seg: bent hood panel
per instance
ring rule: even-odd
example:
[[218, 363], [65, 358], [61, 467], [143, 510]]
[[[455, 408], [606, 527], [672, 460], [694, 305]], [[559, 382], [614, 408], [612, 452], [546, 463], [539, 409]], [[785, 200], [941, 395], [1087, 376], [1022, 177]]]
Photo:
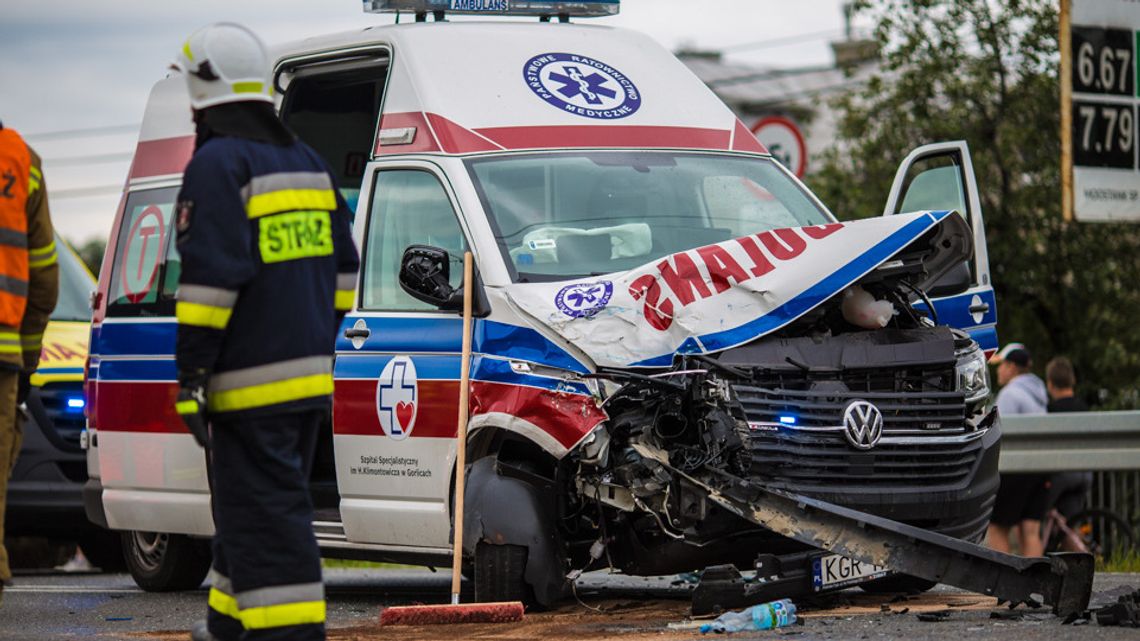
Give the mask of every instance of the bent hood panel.
[[[943, 221], [964, 228], [962, 217], [943, 212], [924, 212], [818, 226], [774, 230], [674, 254], [635, 269], [585, 281], [510, 285], [508, 295], [521, 309], [583, 351], [600, 367], [668, 367], [676, 353], [711, 353], [739, 345], [781, 328], [869, 273]], [[968, 259], [970, 245], [957, 244], [944, 251], [963, 255], [958, 260]], [[927, 261], [950, 265], [945, 256], [931, 256]]]

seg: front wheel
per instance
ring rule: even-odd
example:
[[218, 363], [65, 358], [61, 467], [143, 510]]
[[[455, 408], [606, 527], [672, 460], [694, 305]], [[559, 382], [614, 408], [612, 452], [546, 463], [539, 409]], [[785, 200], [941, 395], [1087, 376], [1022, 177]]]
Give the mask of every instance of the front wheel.
[[491, 602], [520, 601], [529, 606], [536, 604], [533, 590], [524, 578], [528, 553], [527, 547], [515, 545], [494, 545], [481, 542], [476, 545], [474, 565], [475, 597], [476, 602]]
[[200, 586], [210, 567], [211, 557], [207, 543], [184, 535], [161, 533], [131, 531], [122, 533], [123, 552], [128, 570], [139, 587], [147, 591], [158, 592], [178, 591], [195, 589]]
[[1081, 511], [1068, 520], [1067, 524], [1077, 535], [1090, 553], [1100, 560], [1126, 555], [1134, 549], [1134, 539], [1131, 525], [1119, 515], [1109, 510], [1095, 508]]

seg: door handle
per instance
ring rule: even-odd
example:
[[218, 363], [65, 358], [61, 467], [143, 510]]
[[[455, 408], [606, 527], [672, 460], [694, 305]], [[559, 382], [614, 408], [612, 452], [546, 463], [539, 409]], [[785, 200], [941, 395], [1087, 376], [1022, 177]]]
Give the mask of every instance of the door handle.
[[990, 305], [987, 303], [981, 303], [976, 305], [971, 305], [968, 310], [971, 314], [976, 313], [987, 313], [990, 309]]
[[345, 330], [344, 335], [347, 338], [351, 339], [360, 338], [367, 339], [370, 335], [370, 329], [366, 328], [361, 328], [353, 327]]

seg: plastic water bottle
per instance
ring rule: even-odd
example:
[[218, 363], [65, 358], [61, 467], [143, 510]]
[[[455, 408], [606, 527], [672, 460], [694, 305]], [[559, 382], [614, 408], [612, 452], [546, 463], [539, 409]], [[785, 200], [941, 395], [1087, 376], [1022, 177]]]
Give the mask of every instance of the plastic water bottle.
[[728, 612], [722, 615], [709, 624], [705, 624], [700, 627], [700, 632], [705, 635], [709, 632], [720, 633], [728, 633], [749, 630], [767, 630], [794, 624], [796, 620], [796, 606], [789, 598], [776, 601], [759, 604], [745, 610], [737, 612]]

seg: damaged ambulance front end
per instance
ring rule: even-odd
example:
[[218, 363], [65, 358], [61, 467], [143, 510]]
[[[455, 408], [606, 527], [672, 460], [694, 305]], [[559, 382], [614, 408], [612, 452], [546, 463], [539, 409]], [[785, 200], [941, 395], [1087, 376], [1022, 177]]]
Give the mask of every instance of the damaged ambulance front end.
[[[545, 372], [565, 383], [530, 405], [547, 420], [563, 411], [575, 425], [593, 427], [557, 461], [519, 443], [477, 460], [470, 473], [468, 497], [475, 508], [465, 521], [467, 548], [506, 542], [528, 547], [525, 580], [539, 602], [552, 602], [579, 571], [608, 566], [637, 575], [673, 574], [725, 563], [752, 570], [768, 555], [806, 554], [811, 549], [722, 510], [686, 475], [714, 487], [742, 480], [807, 496], [971, 541], [983, 538], [996, 492], [1000, 430], [989, 394], [984, 352], [968, 332], [939, 323], [930, 292], [951, 293], [966, 286], [965, 266], [973, 258], [974, 236], [961, 214], [934, 210], [840, 223], [772, 160], [723, 154], [598, 152], [466, 161], [514, 283], [490, 295], [500, 298], [539, 332], [591, 366], [589, 373]], [[541, 175], [565, 188], [608, 181], [606, 188], [547, 202], [526, 202], [510, 184], [526, 175]], [[511, 495], [516, 505], [538, 505], [535, 522], [505, 524], [479, 507], [502, 504], [482, 497]], [[495, 404], [512, 405], [475, 384], [473, 405], [476, 433]], [[704, 194], [700, 201], [685, 202], [690, 193]]]

